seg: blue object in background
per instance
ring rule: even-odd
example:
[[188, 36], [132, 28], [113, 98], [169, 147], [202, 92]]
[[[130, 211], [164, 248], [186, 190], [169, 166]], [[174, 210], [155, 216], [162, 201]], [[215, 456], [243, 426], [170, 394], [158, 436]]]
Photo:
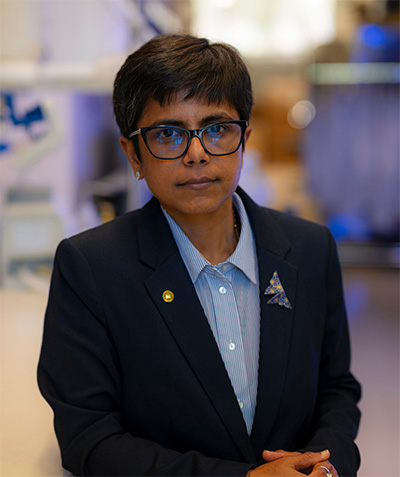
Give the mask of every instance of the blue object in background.
[[146, 9], [146, 3], [149, 3], [145, 0], [141, 0], [140, 3], [140, 10], [142, 14], [147, 25], [154, 31], [156, 35], [160, 34], [164, 33], [163, 32], [155, 23], [147, 12]]
[[[0, 120], [11, 123], [13, 126], [25, 128], [32, 140], [39, 139], [35, 135], [32, 129], [32, 125], [37, 122], [46, 120], [42, 107], [38, 105], [22, 114], [18, 115], [15, 109], [14, 102], [14, 95], [6, 93], [1, 94], [2, 110], [0, 116]], [[2, 138], [0, 145], [0, 153], [9, 151], [12, 147], [12, 145]]]
[[386, 34], [382, 27], [375, 25], [365, 25], [361, 30], [360, 34], [362, 41], [367, 47], [378, 48], [383, 46], [387, 43]]
[[366, 24], [359, 27], [356, 32], [353, 48], [350, 57], [350, 62], [399, 62], [400, 58], [400, 33], [397, 27], [391, 26], [387, 26], [372, 24]]
[[8, 116], [2, 115], [1, 119], [10, 119], [14, 125], [18, 126], [21, 125], [29, 129], [32, 123], [37, 121], [41, 121], [45, 119], [42, 109], [39, 105], [32, 109], [26, 112], [25, 114], [18, 117], [15, 112], [13, 95], [9, 94], [3, 94], [2, 99], [7, 107], [9, 112]]
[[327, 225], [331, 231], [334, 238], [338, 241], [350, 240], [351, 241], [361, 241], [368, 240], [371, 236], [370, 228], [368, 224], [357, 215], [349, 213], [344, 213], [340, 214], [336, 214], [330, 218]]

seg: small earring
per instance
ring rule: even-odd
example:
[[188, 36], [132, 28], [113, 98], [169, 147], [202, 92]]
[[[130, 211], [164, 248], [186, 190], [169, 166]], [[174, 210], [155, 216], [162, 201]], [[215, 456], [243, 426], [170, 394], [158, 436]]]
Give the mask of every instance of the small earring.
[[139, 181], [141, 177], [141, 175], [139, 171], [137, 171], [135, 175], [136, 179]]

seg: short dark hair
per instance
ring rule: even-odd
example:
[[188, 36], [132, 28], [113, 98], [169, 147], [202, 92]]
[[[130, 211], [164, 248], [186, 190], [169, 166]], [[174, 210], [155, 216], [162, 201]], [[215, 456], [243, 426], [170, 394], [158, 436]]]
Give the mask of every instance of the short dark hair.
[[176, 93], [184, 93], [185, 99], [194, 98], [204, 98], [211, 104], [226, 101], [237, 110], [240, 119], [249, 120], [253, 102], [251, 79], [245, 63], [236, 49], [225, 43], [210, 43], [207, 39], [199, 38], [184, 34], [167, 34], [156, 36], [129, 56], [117, 74], [114, 83], [113, 104], [116, 121], [123, 136], [127, 138], [131, 132], [137, 129], [137, 125], [148, 101], [154, 99], [162, 105], [169, 101]]

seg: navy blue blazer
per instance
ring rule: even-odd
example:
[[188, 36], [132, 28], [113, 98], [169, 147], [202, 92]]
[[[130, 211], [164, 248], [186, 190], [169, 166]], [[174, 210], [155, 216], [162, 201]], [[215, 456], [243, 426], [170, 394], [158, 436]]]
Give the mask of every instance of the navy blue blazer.
[[[359, 453], [354, 443], [359, 421], [360, 386], [349, 370], [350, 348], [340, 269], [334, 241], [327, 228], [256, 205], [242, 190], [238, 189], [249, 216], [257, 245], [261, 303], [261, 323], [257, 404], [252, 432], [248, 435], [235, 395], [212, 333], [194, 288], [158, 202], [154, 198], [140, 210], [130, 212], [111, 222], [63, 241], [57, 249], [46, 316], [38, 373], [39, 389], [54, 410], [56, 433], [61, 451], [63, 466], [76, 475], [229, 476], [245, 476], [249, 469], [264, 462], [261, 455], [263, 450], [331, 450], [331, 460], [341, 476], [354, 476], [359, 465]], [[276, 270], [293, 309], [267, 303], [271, 297], [263, 294]], [[175, 299], [166, 303], [162, 297], [164, 290], [172, 290]]]

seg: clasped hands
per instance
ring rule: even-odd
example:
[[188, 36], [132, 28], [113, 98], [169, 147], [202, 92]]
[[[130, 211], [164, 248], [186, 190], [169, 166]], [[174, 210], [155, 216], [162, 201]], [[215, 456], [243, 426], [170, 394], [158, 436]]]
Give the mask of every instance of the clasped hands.
[[328, 450], [320, 452], [307, 452], [303, 453], [297, 452], [289, 452], [282, 450], [276, 451], [263, 451], [263, 457], [266, 463], [248, 472], [246, 477], [291, 477], [300, 476], [305, 474], [314, 477], [326, 477], [330, 474], [334, 477], [339, 477], [337, 472], [333, 465], [328, 461], [330, 454]]

